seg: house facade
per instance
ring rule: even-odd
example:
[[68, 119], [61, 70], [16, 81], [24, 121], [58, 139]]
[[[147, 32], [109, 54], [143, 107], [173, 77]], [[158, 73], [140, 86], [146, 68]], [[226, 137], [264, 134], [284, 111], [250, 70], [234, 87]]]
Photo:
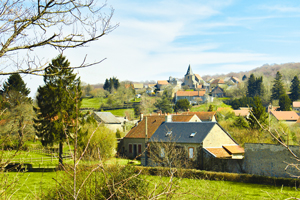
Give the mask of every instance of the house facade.
[[201, 122], [201, 121], [197, 116], [197, 115], [190, 114], [188, 115], [165, 115], [145, 116], [141, 116], [141, 120], [137, 123], [135, 127], [132, 128], [120, 142], [118, 149], [119, 154], [125, 157], [132, 159], [132, 158], [136, 158], [140, 159], [145, 151], [145, 147], [146, 147], [148, 141], [157, 129], [162, 123], [166, 121], [189, 122]]
[[[160, 125], [148, 142], [151, 147], [164, 143], [176, 143], [177, 147], [182, 148], [186, 158], [189, 159], [193, 166], [199, 169], [219, 171], [236, 172], [242, 171], [241, 164], [243, 159], [244, 149], [240, 147], [234, 139], [216, 122], [202, 122], [198, 123], [192, 122], [187, 123], [185, 122], [165, 122]], [[157, 160], [151, 159], [159, 156], [163, 158], [164, 154], [158, 155], [151, 155], [151, 151], [148, 159], [145, 157], [146, 163], [153, 166], [160, 165]], [[166, 151], [166, 149], [161, 149], [162, 153]]]
[[204, 90], [200, 90], [196, 91], [177, 91], [175, 94], [175, 102], [176, 102], [181, 99], [187, 99], [191, 104], [204, 103], [206, 100], [206, 95], [205, 97], [206, 91]]

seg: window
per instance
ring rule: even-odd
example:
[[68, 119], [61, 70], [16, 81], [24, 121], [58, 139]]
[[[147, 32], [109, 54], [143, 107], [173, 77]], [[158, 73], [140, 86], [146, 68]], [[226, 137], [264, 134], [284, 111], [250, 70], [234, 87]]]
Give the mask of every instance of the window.
[[190, 134], [190, 137], [194, 137], [195, 136], [197, 132], [194, 132]]
[[160, 157], [163, 158], [165, 157], [165, 150], [166, 149], [162, 148], [161, 149]]
[[132, 144], [129, 144], [129, 153], [132, 153]]
[[189, 157], [191, 160], [194, 156], [194, 148], [193, 147], [189, 147], [188, 151], [189, 149], [188, 153], [189, 151]]
[[140, 144], [138, 144], [138, 153], [141, 154], [142, 152], [142, 145]]
[[172, 131], [168, 131], [166, 134], [166, 136], [167, 136], [171, 135]]

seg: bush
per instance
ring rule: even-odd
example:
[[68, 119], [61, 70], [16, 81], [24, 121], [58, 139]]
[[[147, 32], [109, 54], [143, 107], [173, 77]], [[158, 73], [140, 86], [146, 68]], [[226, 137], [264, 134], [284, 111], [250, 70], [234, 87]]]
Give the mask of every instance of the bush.
[[[92, 169], [92, 167], [90, 166], [81, 165], [78, 169], [76, 180], [76, 184], [79, 186], [83, 185], [77, 199], [136, 199], [145, 197], [148, 191], [148, 182], [144, 180], [135, 174], [136, 169], [132, 166], [121, 166], [117, 165], [110, 165], [104, 166], [94, 171], [89, 177], [86, 181], [85, 180]], [[73, 177], [67, 176], [64, 172], [62, 175], [60, 184], [55, 188], [49, 189], [47, 194], [42, 199], [73, 199], [72, 195], [73, 191], [69, 189], [73, 184]], [[71, 169], [67, 167], [67, 170]], [[83, 183], [85, 181], [85, 185]]]

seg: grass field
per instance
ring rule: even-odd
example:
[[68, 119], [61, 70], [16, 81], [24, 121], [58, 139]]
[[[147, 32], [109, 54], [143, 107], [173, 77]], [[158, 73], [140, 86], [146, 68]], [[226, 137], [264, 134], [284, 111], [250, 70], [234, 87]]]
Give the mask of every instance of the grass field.
[[107, 101], [102, 98], [94, 97], [96, 98], [84, 98], [82, 99], [82, 103], [81, 108], [91, 108], [98, 109], [100, 108], [100, 104], [104, 103], [105, 102]]
[[[211, 181], [205, 180], [185, 179], [179, 180], [173, 179], [178, 182], [177, 186], [176, 195], [173, 196], [173, 199], [249, 199], [287, 199], [293, 197], [300, 198], [300, 192], [293, 188], [285, 187], [278, 187], [265, 185], [253, 184], [240, 183], [224, 181]], [[6, 192], [6, 196], [7, 200], [11, 195], [11, 199], [32, 199], [41, 194], [46, 192], [46, 190], [52, 187], [55, 187], [56, 183], [54, 179], [57, 179], [63, 172], [50, 172], [44, 173], [40, 172], [12, 173], [13, 172], [4, 174], [6, 175], [10, 181], [17, 177], [18, 181], [13, 187], [13, 189]], [[144, 176], [145, 179], [150, 182], [154, 188], [154, 183], [158, 183], [162, 180], [166, 183], [169, 179], [165, 177], [163, 178], [156, 176]]]

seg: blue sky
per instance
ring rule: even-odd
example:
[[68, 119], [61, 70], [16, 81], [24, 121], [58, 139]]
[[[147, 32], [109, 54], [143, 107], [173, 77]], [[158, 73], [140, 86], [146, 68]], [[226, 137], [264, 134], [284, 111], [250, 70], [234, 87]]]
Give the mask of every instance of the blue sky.
[[[166, 80], [170, 76], [182, 78], [186, 72], [189, 63], [194, 71], [202, 76], [233, 72], [247, 71], [265, 64], [299, 62], [300, 56], [300, 1], [292, 0], [279, 1], [273, 0], [250, 0], [204, 0], [168, 0], [164, 1], [154, 0], [108, 0], [107, 4], [115, 9], [112, 24], [119, 23], [119, 27], [111, 33], [86, 47], [73, 50], [68, 50], [64, 52], [71, 64], [76, 65], [81, 62], [84, 56], [91, 62], [107, 58], [104, 62], [98, 65], [76, 71], [83, 82], [92, 84], [103, 83], [105, 79], [114, 76], [122, 80], [142, 81], [151, 80]], [[25, 80], [32, 91], [32, 97], [38, 85], [42, 83], [42, 78], [38, 77], [26, 76]], [[59, 53], [55, 51], [47, 54], [50, 60]]]

